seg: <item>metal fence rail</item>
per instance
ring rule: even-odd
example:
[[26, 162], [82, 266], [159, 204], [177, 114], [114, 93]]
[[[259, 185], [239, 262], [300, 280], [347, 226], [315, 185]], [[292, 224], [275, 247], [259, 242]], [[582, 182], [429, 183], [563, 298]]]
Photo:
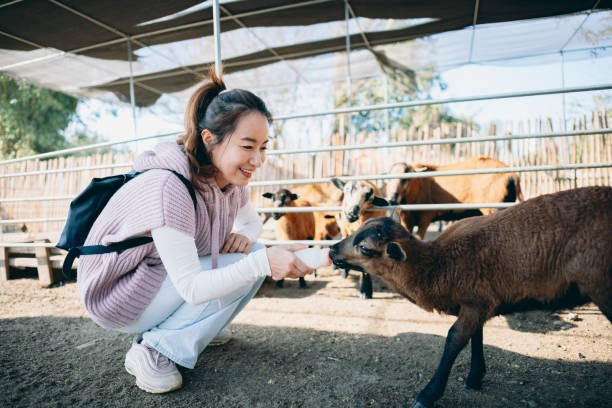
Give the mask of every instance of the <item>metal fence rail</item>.
[[[355, 176], [338, 176], [333, 178], [338, 178], [344, 181], [359, 180], [377, 180], [400, 179], [427, 178], [451, 176], [464, 175], [499, 174], [515, 172], [534, 172], [541, 171], [572, 170], [591, 169], [612, 167], [612, 162], [604, 163], [573, 164], [561, 165], [550, 165], [534, 166], [512, 167], [471, 170], [441, 171], [416, 172], [399, 174], [365, 175]], [[291, 184], [295, 185], [325, 183], [330, 181], [332, 177], [327, 177], [323, 178], [314, 178], [294, 179], [274, 180], [254, 182], [249, 183], [249, 187], [268, 186], [281, 186]], [[19, 198], [0, 198], [0, 202], [42, 201], [49, 200], [69, 200], [75, 198], [75, 196], [57, 196], [55, 197]], [[116, 167], [126, 167], [124, 164]]]
[[[551, 165], [497, 168], [489, 169], [445, 171], [438, 171], [416, 172], [397, 174], [370, 175], [352, 176], [339, 176], [334, 178], [338, 178], [344, 181], [361, 180], [376, 180], [399, 179], [426, 178], [462, 175], [495, 174], [518, 172], [550, 171], [561, 170], [574, 170], [612, 167], [612, 162], [605, 163], [574, 164], [560, 165]], [[292, 184], [312, 184], [329, 182], [332, 177], [324, 177], [322, 178], [311, 178], [262, 181], [249, 183], [251, 187], [264, 186], [270, 186]]]
[[[535, 134], [491, 136], [464, 138], [448, 138], [432, 140], [412, 141], [399, 142], [375, 144], [364, 144], [340, 146], [334, 146], [306, 149], [296, 149], [274, 150], [267, 152], [266, 155], [270, 156], [288, 154], [298, 154], [357, 150], [387, 148], [442, 145], [446, 144], [475, 143], [490, 141], [496, 141], [526, 139], [536, 139], [556, 137], [586, 136], [591, 135], [612, 134], [612, 129], [604, 129], [600, 130], [550, 133], [544, 134]], [[68, 168], [15, 173], [0, 174], [0, 178], [9, 178], [36, 175], [54, 174], [85, 171], [130, 167], [133, 166], [133, 162], [126, 162], [106, 165]]]
[[[490, 208], [501, 209], [511, 207], [517, 203], [457, 203], [455, 204], [409, 204], [375, 207], [366, 210], [366, 211], [387, 210], [392, 210], [398, 207], [403, 210], [419, 211], [436, 210], [462, 210], [467, 209]], [[318, 207], [263, 207], [254, 209], [260, 213], [297, 213], [320, 212], [338, 212], [342, 211], [342, 206], [336, 206]], [[14, 219], [8, 220], [0, 220], [0, 225], [42, 222], [58, 222], [65, 221], [67, 217], [50, 217], [48, 218]]]
[[[405, 102], [359, 106], [314, 112], [299, 114], [279, 115], [274, 120], [283, 120], [340, 114], [358, 112], [432, 105], [498, 99], [547, 95], [604, 90], [612, 89], [612, 84], [604, 84], [599, 86], [579, 87], [570, 87], [524, 92], [516, 92], [463, 97], [421, 100]], [[0, 161], [0, 166], [8, 164], [30, 160], [48, 158], [115, 145], [143, 140], [180, 135], [182, 131], [176, 132], [132, 138], [127, 138], [111, 142], [105, 142], [92, 145], [72, 148], [30, 156], [2, 161]]]

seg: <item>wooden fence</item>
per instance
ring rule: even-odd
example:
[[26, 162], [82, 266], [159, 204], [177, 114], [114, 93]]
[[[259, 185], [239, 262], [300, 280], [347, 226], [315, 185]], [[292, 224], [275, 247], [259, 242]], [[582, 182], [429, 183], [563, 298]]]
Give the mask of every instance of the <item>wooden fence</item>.
[[[528, 166], [556, 164], [593, 163], [612, 162], [612, 135], [594, 135], [481, 142], [412, 147], [374, 149], [271, 156], [256, 174], [255, 181], [268, 180], [385, 173], [393, 162], [447, 164], [480, 155], [492, 156], [511, 166]], [[0, 198], [71, 196], [78, 194], [92, 178], [127, 172], [131, 167], [38, 175], [27, 175], [6, 178], [2, 175], [45, 170], [75, 168], [117, 163], [131, 163], [134, 158], [129, 154], [112, 153], [22, 163], [0, 166]], [[334, 134], [326, 138], [323, 145], [336, 146], [351, 143], [381, 143], [414, 140], [426, 140], [504, 134], [548, 133], [561, 130], [558, 125], [555, 129], [550, 119], [527, 122], [506, 123], [502, 130], [491, 125], [486, 133], [460, 124], [444, 124], [435, 128], [425, 126], [399, 130], [388, 136], [382, 133], [361, 133], [350, 139], [346, 135]], [[528, 172], [521, 173], [521, 187], [526, 198], [546, 193], [587, 185], [612, 185], [612, 167], [572, 171]], [[0, 202], [0, 219], [20, 219], [62, 217], [67, 213], [69, 200], [52, 201]], [[25, 223], [4, 225], [1, 230], [6, 233], [18, 231], [59, 233], [63, 222]], [[574, 120], [570, 130], [595, 130], [608, 128], [607, 112], [595, 112], [589, 116]], [[279, 187], [252, 187], [252, 196], [255, 207], [270, 205], [260, 197], [262, 193]], [[304, 141], [293, 141], [294, 145], [283, 144], [283, 140], [275, 139], [272, 147], [280, 149], [296, 148], [298, 143], [303, 147], [311, 144]]]

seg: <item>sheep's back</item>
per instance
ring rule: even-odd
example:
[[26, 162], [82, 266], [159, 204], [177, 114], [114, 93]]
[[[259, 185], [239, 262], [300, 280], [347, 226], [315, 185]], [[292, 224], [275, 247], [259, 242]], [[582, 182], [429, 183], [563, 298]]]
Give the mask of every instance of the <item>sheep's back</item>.
[[583, 286], [597, 281], [601, 285], [612, 285], [612, 200], [612, 187], [592, 187], [567, 191], [538, 197], [503, 211], [486, 216], [466, 219], [456, 223], [450, 227], [432, 243], [447, 261], [442, 276], [454, 283], [453, 295], [459, 303], [462, 296], [479, 297], [482, 302], [513, 304], [527, 298], [546, 301], [554, 299], [566, 292], [572, 282]]

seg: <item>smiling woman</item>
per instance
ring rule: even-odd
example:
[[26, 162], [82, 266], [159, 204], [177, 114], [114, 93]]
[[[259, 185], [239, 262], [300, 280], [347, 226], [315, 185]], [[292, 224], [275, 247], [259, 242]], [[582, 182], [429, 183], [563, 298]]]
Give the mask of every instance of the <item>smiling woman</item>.
[[[253, 112], [245, 115], [238, 123], [234, 132], [230, 135], [215, 149], [210, 152], [213, 165], [219, 170], [214, 174], [218, 187], [223, 188], [230, 183], [240, 186], [245, 186], [253, 174], [265, 161], [265, 152], [268, 141], [268, 122], [264, 116], [258, 113]], [[207, 148], [214, 145], [215, 137], [209, 130], [205, 129], [202, 133], [202, 138]]]
[[[227, 342], [231, 337], [230, 323], [255, 294], [266, 276], [276, 279], [299, 278], [314, 271], [293, 253], [305, 246], [263, 248], [255, 243], [262, 229], [261, 222], [249, 199], [247, 185], [253, 174], [264, 162], [271, 116], [264, 102], [251, 92], [239, 89], [227, 90], [223, 81], [211, 69], [210, 78], [199, 87], [189, 100], [185, 117], [186, 133], [175, 142], [162, 142], [136, 159], [134, 169], [144, 173], [122, 186], [112, 197], [90, 230], [85, 245], [105, 245], [141, 236], [152, 236], [153, 242], [118, 253], [84, 256], [80, 259], [77, 278], [79, 295], [92, 319], [101, 326], [129, 333], [138, 333], [125, 359], [125, 369], [136, 378], [136, 385], [147, 392], [158, 393], [166, 392], [182, 387], [182, 378], [174, 363], [193, 368], [201, 351], [207, 346]], [[196, 212], [186, 185], [169, 169], [191, 181], [195, 191]]]

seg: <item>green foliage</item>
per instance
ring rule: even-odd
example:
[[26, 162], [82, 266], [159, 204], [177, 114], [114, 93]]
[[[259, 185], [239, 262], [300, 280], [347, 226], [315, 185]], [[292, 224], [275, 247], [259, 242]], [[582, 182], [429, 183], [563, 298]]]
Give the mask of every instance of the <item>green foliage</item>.
[[[395, 71], [385, 74], [386, 86], [380, 78], [368, 79], [354, 82], [352, 88], [352, 106], [407, 102], [414, 100], [422, 100], [431, 98], [431, 91], [436, 88], [444, 89], [446, 86], [433, 71], [423, 71], [417, 74], [413, 71], [402, 72]], [[434, 127], [444, 122], [461, 122], [462, 120], [449, 114], [447, 109], [441, 105], [428, 105], [411, 108], [406, 108], [375, 111], [365, 111], [356, 113], [351, 116], [351, 124], [355, 133], [365, 131], [369, 132], [385, 130], [388, 121], [390, 129], [405, 128], [427, 125]], [[347, 106], [346, 88], [342, 87], [336, 91], [336, 106], [341, 107]], [[387, 98], [385, 101], [385, 85], [386, 87]]]
[[17, 157], [57, 150], [71, 146], [62, 133], [75, 116], [78, 99], [62, 93], [29, 85], [24, 81], [0, 74], [0, 157], [7, 158]]

